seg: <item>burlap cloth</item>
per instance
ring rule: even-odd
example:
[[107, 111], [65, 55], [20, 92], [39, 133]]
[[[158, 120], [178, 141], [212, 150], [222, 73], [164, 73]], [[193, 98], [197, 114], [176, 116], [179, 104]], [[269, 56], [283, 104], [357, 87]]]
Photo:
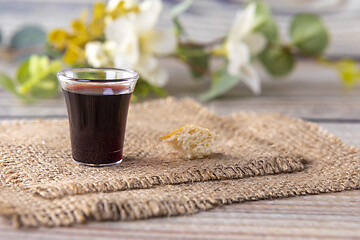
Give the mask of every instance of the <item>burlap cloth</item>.
[[[0, 127], [0, 172], [0, 214], [12, 218], [14, 226], [64, 226], [94, 220], [133, 220], [154, 217], [190, 214], [227, 204], [246, 201], [339, 191], [359, 188], [360, 164], [356, 148], [347, 145], [315, 124], [277, 114], [253, 114], [243, 113], [227, 117], [217, 116], [190, 99], [178, 100], [170, 98], [139, 104], [132, 104], [129, 115], [125, 142], [123, 163], [115, 167], [93, 168], [75, 165], [71, 160], [71, 151], [68, 124], [67, 120], [42, 120], [22, 122], [4, 122]], [[186, 160], [158, 140], [158, 137], [186, 124], [192, 124], [208, 128], [216, 132], [218, 136], [217, 152], [206, 159]]]

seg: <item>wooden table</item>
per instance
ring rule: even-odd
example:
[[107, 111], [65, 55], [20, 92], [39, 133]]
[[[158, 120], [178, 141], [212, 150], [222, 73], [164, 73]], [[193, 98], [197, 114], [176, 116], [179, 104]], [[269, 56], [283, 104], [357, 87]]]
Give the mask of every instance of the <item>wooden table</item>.
[[[360, 191], [347, 191], [345, 192], [283, 199], [241, 203], [223, 207], [191, 216], [152, 219], [133, 222], [113, 222], [91, 223], [72, 227], [49, 229], [45, 228], [35, 229], [13, 229], [7, 220], [1, 218], [0, 225], [0, 239], [124, 239], [285, 239], [360, 239]], [[329, 131], [342, 138], [347, 143], [360, 148], [360, 90], [359, 86], [352, 91], [344, 90], [335, 73], [317, 66], [310, 62], [303, 62], [297, 68], [294, 74], [285, 80], [275, 81], [264, 81], [262, 94], [255, 97], [240, 84], [237, 88], [221, 99], [205, 104], [208, 108], [220, 114], [228, 114], [241, 111], [270, 112], [277, 112], [282, 113], [316, 122]], [[24, 105], [6, 92], [0, 92], [0, 120], [66, 117], [66, 110], [61, 93], [57, 99], [43, 100], [38, 102], [34, 105]], [[175, 63], [171, 63], [173, 76], [168, 88], [170, 93], [178, 97], [190, 95], [194, 97], [199, 91], [204, 90], [204, 83], [195, 83], [188, 80], [189, 76], [183, 68]], [[269, 78], [263, 75], [263, 79]]]
[[[285, 239], [360, 239], [360, 191], [349, 191], [338, 193], [299, 197], [269, 201], [248, 202], [226, 206], [191, 216], [143, 220], [135, 222], [114, 222], [92, 223], [65, 228], [45, 229], [13, 229], [7, 220], [0, 218], [0, 239], [124, 239]], [[211, 110], [224, 115], [240, 111], [277, 112], [316, 122], [349, 144], [360, 147], [360, 86], [351, 91], [344, 90], [335, 73], [328, 69], [317, 67], [312, 63], [302, 62], [290, 77], [275, 81], [270, 81], [268, 76], [262, 73], [263, 90], [261, 95], [255, 97], [241, 84], [222, 99], [204, 104]], [[40, 24], [46, 29], [57, 27], [68, 27], [70, 19], [79, 15], [83, 7], [89, 7], [94, 0], [65, 1], [55, 0], [48, 2], [36, 0], [15, 0], [11, 1], [0, 1], [0, 23], [5, 37], [9, 37], [20, 25], [27, 23]], [[341, 1], [339, 6], [332, 0], [329, 8], [309, 8], [322, 14], [332, 33], [332, 43], [328, 53], [331, 57], [351, 56], [359, 59], [358, 47], [360, 32], [357, 23], [360, 19], [358, 0]], [[181, 18], [195, 39], [206, 40], [223, 34], [228, 28], [241, 1], [197, 0], [192, 12]], [[43, 100], [34, 105], [26, 106], [7, 93], [0, 90], [0, 120], [66, 117], [66, 110], [61, 94], [57, 99]], [[206, 88], [207, 82], [191, 82], [183, 67], [165, 61], [171, 70], [172, 80], [168, 87], [169, 92], [176, 97], [195, 96]], [[275, 17], [284, 33], [287, 29], [291, 15], [283, 10], [283, 1], [270, 1], [278, 5], [273, 11], [279, 14]], [[175, 1], [167, 0], [161, 28], [170, 26], [170, 15], [168, 10]], [[0, 70], [14, 73], [15, 64], [0, 61]], [[338, 14], [334, 11], [339, 7], [345, 9]], [[292, 13], [299, 11], [297, 6]]]

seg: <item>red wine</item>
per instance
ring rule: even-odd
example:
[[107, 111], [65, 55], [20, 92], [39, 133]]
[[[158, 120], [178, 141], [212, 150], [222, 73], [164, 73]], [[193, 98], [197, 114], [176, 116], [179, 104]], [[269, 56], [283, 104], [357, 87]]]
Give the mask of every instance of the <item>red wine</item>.
[[69, 89], [63, 90], [65, 97], [68, 111], [73, 159], [80, 163], [99, 165], [115, 163], [121, 161], [125, 134], [126, 123], [128, 110], [131, 97], [131, 93], [120, 94], [122, 88], [118, 86], [108, 87], [102, 87], [91, 85], [72, 85]]

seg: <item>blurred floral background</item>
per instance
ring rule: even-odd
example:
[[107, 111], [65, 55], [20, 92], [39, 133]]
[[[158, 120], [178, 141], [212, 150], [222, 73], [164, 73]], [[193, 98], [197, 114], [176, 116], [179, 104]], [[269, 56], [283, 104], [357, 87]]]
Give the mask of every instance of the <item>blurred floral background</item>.
[[187, 95], [198, 89], [196, 97], [203, 101], [210, 101], [240, 87], [255, 95], [261, 94], [261, 83], [265, 80], [286, 81], [297, 68], [299, 62], [308, 61], [328, 69], [335, 74], [344, 89], [350, 89], [360, 82], [359, 57], [360, 28], [354, 23], [360, 22], [360, 2], [355, 0], [291, 0], [287, 1], [273, 0], [266, 1], [204, 0], [191, 1], [159, 0], [62, 1], [28, 0], [16, 0], [12, 1], [0, 1], [0, 72], [0, 83], [2, 87], [26, 102], [33, 102], [38, 98], [57, 97], [59, 88], [55, 74], [60, 68], [77, 67], [106, 67], [129, 68], [139, 72], [141, 77], [136, 89], [134, 99], [144, 98], [150, 95], [162, 97], [169, 94], [168, 88], [181, 89], [176, 87], [191, 79], [180, 95]]

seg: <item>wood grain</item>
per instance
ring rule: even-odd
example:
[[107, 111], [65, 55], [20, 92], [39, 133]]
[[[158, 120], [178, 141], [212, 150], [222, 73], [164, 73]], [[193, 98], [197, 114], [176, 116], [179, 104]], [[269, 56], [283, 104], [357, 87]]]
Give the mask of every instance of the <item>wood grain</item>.
[[71, 228], [41, 229], [26, 229], [14, 230], [5, 222], [0, 223], [0, 233], [1, 239], [12, 239], [16, 240], [29, 239], [135, 239], [220, 239], [228, 240], [240, 239], [360, 239], [360, 191], [350, 191], [338, 193], [266, 201], [250, 202], [228, 206], [191, 216], [155, 219], [133, 222], [120, 222], [92, 223], [85, 225], [79, 225]]
[[[357, 49], [360, 38], [360, 29], [356, 23], [360, 21], [360, 5], [358, 0], [339, 0], [340, 4], [333, 4], [334, 1], [321, 1], [323, 4], [318, 4], [319, 1], [282, 1], [274, 0], [268, 2], [271, 7], [283, 38], [287, 39], [290, 21], [293, 15], [305, 11], [315, 12], [321, 16], [328, 27], [331, 35], [331, 44], [327, 53], [331, 57], [351, 56], [359, 59], [360, 52]], [[1, 26], [7, 40], [16, 30], [16, 29], [25, 24], [36, 24], [41, 26], [47, 30], [60, 27], [68, 29], [71, 19], [79, 17], [83, 8], [91, 9], [91, 5], [97, 0], [83, 0], [77, 1], [65, 0], [54, 0], [50, 1], [40, 0], [18, 0], [6, 1], [2, 0], [0, 3], [0, 23], [7, 23]], [[242, 8], [246, 0], [196, 0], [190, 10], [181, 17], [181, 20], [186, 27], [192, 39], [194, 39], [205, 42], [223, 36], [229, 29], [237, 10]], [[180, 0], [164, 0], [165, 10], [161, 17], [159, 27], [163, 28], [172, 27], [170, 12], [171, 7]]]
[[[0, 226], [0, 239], [13, 239], [17, 240], [28, 239], [147, 239], [263, 239], [360, 239], [360, 190], [339, 193], [283, 199], [268, 201], [250, 202], [228, 206], [191, 216], [171, 218], [155, 219], [133, 222], [118, 222], [92, 223], [85, 225], [78, 225], [71, 228], [42, 229], [24, 229], [16, 230], [12, 229], [8, 221], [1, 219]], [[360, 148], [360, 88], [355, 88], [351, 93], [345, 94], [335, 75], [325, 69], [319, 68], [308, 62], [303, 62], [298, 67], [294, 74], [281, 83], [264, 80], [262, 96], [252, 96], [248, 90], [240, 86], [221, 99], [205, 104], [208, 108], [219, 114], [227, 115], [241, 111], [268, 112], [278, 112], [315, 121], [347, 143]], [[2, 91], [0, 95], [0, 120], [40, 118], [66, 117], [66, 109], [61, 93], [57, 99], [42, 100], [33, 105], [25, 105], [9, 94]], [[174, 75], [172, 80], [167, 89], [177, 97], [194, 96], [205, 89], [203, 85], [190, 81], [186, 71], [180, 65], [172, 68]], [[179, 85], [178, 80], [183, 80]]]
[[[230, 92], [216, 101], [205, 103], [206, 107], [219, 114], [226, 115], [236, 112], [244, 111], [251, 112], [276, 112], [307, 119], [315, 121], [337, 121], [360, 122], [360, 84], [351, 90], [343, 87], [336, 73], [326, 68], [316, 65], [312, 62], [300, 62], [294, 72], [285, 79], [277, 80], [273, 80], [262, 72], [262, 92], [259, 96], [255, 96], [241, 83]], [[26, 105], [21, 102], [10, 94], [0, 89], [0, 119], [25, 118], [36, 118], [41, 117], [45, 118], [62, 117], [66, 117], [66, 109], [62, 93], [59, 93], [58, 97], [54, 99], [39, 100], [36, 104], [30, 105]], [[192, 81], [189, 73], [183, 65], [175, 61], [168, 60], [164, 62], [171, 75], [171, 79], [166, 88], [170, 95], [177, 97], [197, 97], [208, 88], [209, 81], [205, 79], [202, 81]]]
[[[155, 219], [133, 222], [117, 222], [93, 223], [66, 228], [46, 229], [12, 229], [8, 220], [0, 218], [0, 239], [29, 240], [42, 239], [216, 239], [360, 239], [360, 190], [312, 196], [307, 196], [269, 201], [248, 202], [223, 207], [191, 216]], [[240, 111], [267, 112], [277, 112], [317, 122], [330, 132], [342, 138], [344, 142], [360, 148], [360, 86], [351, 91], [344, 88], [335, 72], [311, 62], [302, 62], [296, 66], [294, 73], [284, 79], [274, 80], [262, 72], [263, 87], [261, 96], [254, 96], [241, 84], [221, 99], [205, 104], [208, 108], [217, 113], [227, 115]], [[68, 26], [69, 20], [79, 15], [83, 6], [90, 6], [91, 0], [72, 1], [15, 0], [11, 1], [0, 1], [0, 22], [5, 23], [1, 26], [6, 39], [23, 23], [40, 23], [45, 29]], [[207, 40], [222, 35], [227, 29], [239, 5], [238, 1], [222, 1], [226, 3], [221, 5], [220, 1], [211, 1], [199, 0], [192, 11], [181, 20], [187, 25], [192, 36], [197, 39]], [[328, 54], [333, 57], [346, 56], [359, 57], [358, 44], [360, 37], [360, 30], [355, 23], [360, 19], [358, 1], [346, 1], [346, 9], [340, 12], [323, 11], [322, 14], [331, 31], [333, 41]], [[56, 99], [42, 100], [33, 105], [25, 105], [6, 92], [0, 90], [0, 120], [66, 117], [66, 109], [61, 93]], [[182, 64], [166, 60], [162, 63], [167, 67], [171, 75], [171, 81], [167, 88], [170, 94], [179, 97], [189, 96], [194, 97], [207, 89], [209, 81], [191, 81], [189, 73]], [[285, 12], [280, 8], [275, 8], [276, 17], [284, 35], [288, 26], [289, 12]], [[0, 61], [0, 70], [11, 74], [15, 73], [16, 63]], [[169, 27], [169, 12], [165, 11], [160, 27]], [[166, 11], [176, 1], [166, 1]]]
[[[25, 229], [15, 230], [10, 227], [9, 222], [2, 219], [0, 223], [0, 239], [131, 239], [268, 239], [360, 239], [360, 191], [345, 192], [315, 196], [309, 196], [269, 201], [250, 202], [228, 206], [191, 216], [171, 218], [156, 219], [134, 222], [119, 222], [91, 223], [83, 226], [79, 225], [69, 228], [45, 229]], [[321, 105], [313, 103], [315, 111], [313, 115], [302, 104], [308, 97], [296, 96], [299, 112], [289, 107], [289, 99], [275, 94], [271, 97], [262, 97], [234, 98], [218, 100], [205, 104], [217, 113], [228, 114], [242, 110], [257, 111], [278, 111], [284, 113], [293, 112], [295, 116], [313, 116], [317, 118], [320, 125], [349, 144], [360, 147], [360, 123], [355, 121], [346, 122], [351, 112], [351, 120], [355, 116], [360, 116], [358, 105], [354, 104], [355, 109], [351, 110], [345, 105], [338, 105], [338, 114], [334, 116], [334, 108], [321, 108], [325, 104], [332, 106], [340, 99], [346, 103], [350, 101], [343, 97], [334, 95], [317, 99]], [[65, 116], [66, 112], [62, 98], [42, 101], [33, 106], [26, 106], [21, 104], [10, 95], [2, 92], [0, 114], [6, 118], [43, 117]], [[272, 104], [279, 108], [268, 109], [264, 104]], [[330, 118], [334, 122], [328, 122], [320, 119], [325, 116]], [[305, 84], [303, 88], [312, 88], [310, 84]], [[252, 109], [248, 106], [252, 101]]]

